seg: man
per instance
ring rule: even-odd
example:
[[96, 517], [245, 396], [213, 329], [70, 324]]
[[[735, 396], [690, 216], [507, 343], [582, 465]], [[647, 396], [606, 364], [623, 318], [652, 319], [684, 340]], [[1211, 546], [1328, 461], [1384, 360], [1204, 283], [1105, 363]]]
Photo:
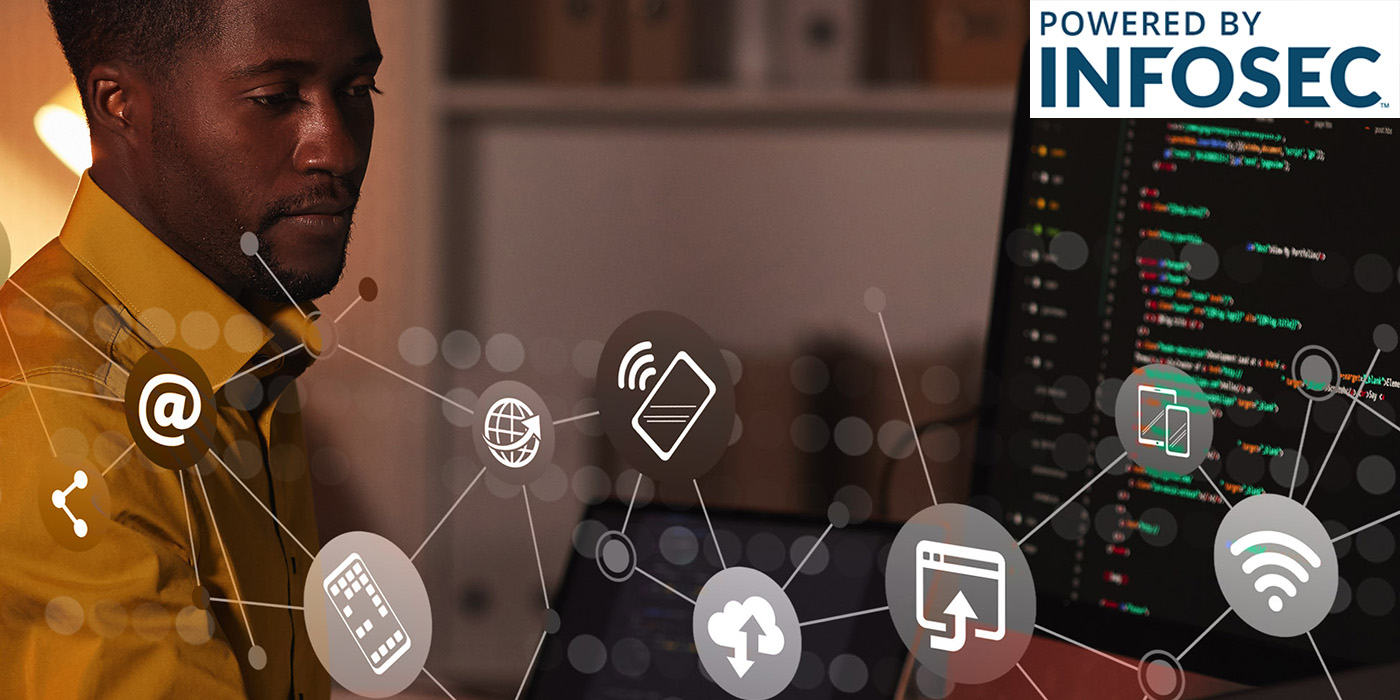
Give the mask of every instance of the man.
[[[310, 364], [317, 340], [304, 316], [341, 278], [355, 203], [366, 171], [373, 128], [374, 75], [381, 59], [366, 0], [47, 0], [56, 33], [80, 89], [91, 132], [93, 156], [61, 233], [12, 276], [0, 294], [0, 632], [0, 698], [325, 698], [330, 681], [315, 658], [298, 605], [317, 541], [294, 378]], [[138, 360], [154, 349], [187, 353], [216, 390], [211, 454], [184, 471], [157, 467], [135, 445], [126, 412], [135, 410], [126, 387]], [[157, 400], [148, 418], [168, 427], [177, 411]]]

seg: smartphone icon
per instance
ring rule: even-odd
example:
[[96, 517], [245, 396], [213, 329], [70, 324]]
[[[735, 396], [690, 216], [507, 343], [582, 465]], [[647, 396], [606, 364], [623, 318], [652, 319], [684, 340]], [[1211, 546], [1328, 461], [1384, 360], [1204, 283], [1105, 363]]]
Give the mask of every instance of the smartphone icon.
[[1140, 444], [1159, 447], [1165, 446], [1169, 434], [1166, 423], [1166, 409], [1176, 404], [1177, 395], [1176, 390], [1141, 384], [1138, 388], [1138, 440]]
[[1165, 409], [1165, 431], [1166, 437], [1165, 452], [1169, 455], [1177, 457], [1188, 457], [1190, 452], [1190, 438], [1189, 409], [1180, 405], [1168, 405]]
[[380, 676], [405, 654], [412, 644], [407, 632], [365, 563], [358, 553], [352, 553], [324, 579], [323, 586], [326, 594], [355, 640], [374, 673]]

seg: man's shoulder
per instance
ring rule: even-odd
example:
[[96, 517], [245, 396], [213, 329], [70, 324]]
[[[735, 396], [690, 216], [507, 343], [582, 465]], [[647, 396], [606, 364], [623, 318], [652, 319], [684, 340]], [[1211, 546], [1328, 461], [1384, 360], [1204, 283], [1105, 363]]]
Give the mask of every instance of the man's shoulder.
[[102, 283], [55, 239], [46, 245], [10, 276], [0, 290], [0, 316], [6, 336], [0, 349], [0, 377], [10, 386], [0, 386], [0, 393], [17, 388], [15, 381], [42, 382], [69, 389], [100, 393], [115, 393], [121, 386], [113, 380], [125, 374], [111, 365], [116, 346], [131, 325], [128, 313]]

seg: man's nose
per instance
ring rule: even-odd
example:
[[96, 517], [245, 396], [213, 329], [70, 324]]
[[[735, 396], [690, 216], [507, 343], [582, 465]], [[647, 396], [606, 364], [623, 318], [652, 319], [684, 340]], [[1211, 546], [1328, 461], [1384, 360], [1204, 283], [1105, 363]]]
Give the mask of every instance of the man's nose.
[[318, 171], [338, 176], [345, 176], [360, 168], [364, 164], [365, 154], [353, 134], [341, 109], [332, 97], [314, 101], [301, 126], [297, 145], [293, 158], [298, 170], [304, 172]]

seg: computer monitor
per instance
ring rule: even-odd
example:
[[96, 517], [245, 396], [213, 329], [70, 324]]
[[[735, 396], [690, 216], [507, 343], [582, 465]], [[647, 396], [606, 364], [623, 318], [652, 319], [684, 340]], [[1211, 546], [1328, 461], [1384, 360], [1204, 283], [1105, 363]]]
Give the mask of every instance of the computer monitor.
[[[637, 567], [694, 600], [703, 584], [721, 568], [704, 516], [698, 507], [674, 509], [665, 505], [638, 506], [628, 519], [626, 503], [609, 501], [588, 508], [574, 534], [574, 548], [556, 604], [561, 629], [545, 639], [525, 697], [533, 699], [621, 700], [635, 698], [727, 699], [729, 695], [703, 675], [691, 632], [694, 606], [639, 574], [617, 584], [605, 577], [594, 560], [596, 544], [605, 531], [621, 529], [626, 518], [626, 532], [636, 548]], [[895, 695], [908, 654], [885, 613], [847, 618], [804, 628], [803, 655], [795, 679], [781, 697], [797, 700], [887, 700]], [[864, 522], [833, 530], [786, 590], [801, 620], [817, 620], [885, 606], [883, 564], [898, 528], [889, 524]], [[727, 565], [752, 567], [784, 582], [829, 523], [824, 519], [710, 508], [709, 512]]]
[[[1400, 431], [1342, 395], [1315, 402], [1304, 396], [1354, 389], [1375, 359], [1362, 401], [1393, 422], [1400, 393], [1400, 353], [1392, 352], [1400, 322], [1400, 137], [1392, 120], [1030, 119], [1023, 75], [1009, 174], [987, 355], [973, 500], [1021, 538], [1122, 452], [1110, 414], [1120, 382], [1138, 367], [1159, 362], [1181, 367], [1219, 398], [1205, 471], [1178, 477], [1136, 466], [1106, 475], [1024, 544], [1039, 594], [1039, 624], [1089, 645], [1135, 658], [1155, 648], [1179, 652], [1229, 607], [1215, 580], [1211, 547], [1226, 509], [1214, 488], [1233, 501], [1261, 492], [1289, 494], [1295, 463], [1301, 468], [1294, 490], [1335, 537], [1400, 509], [1395, 467], [1400, 458]], [[1332, 613], [1312, 634], [1332, 670], [1400, 659], [1400, 559], [1395, 558], [1396, 519], [1337, 542], [1341, 583]], [[1267, 638], [1230, 614], [1183, 660], [1186, 669], [1257, 686], [1322, 672], [1307, 638]], [[1294, 361], [1324, 364], [1333, 355], [1341, 376], [1330, 388], [1290, 385]], [[1165, 412], [1147, 439], [1181, 451], [1170, 424], [1185, 417]], [[1174, 403], [1144, 396], [1154, 406]]]

